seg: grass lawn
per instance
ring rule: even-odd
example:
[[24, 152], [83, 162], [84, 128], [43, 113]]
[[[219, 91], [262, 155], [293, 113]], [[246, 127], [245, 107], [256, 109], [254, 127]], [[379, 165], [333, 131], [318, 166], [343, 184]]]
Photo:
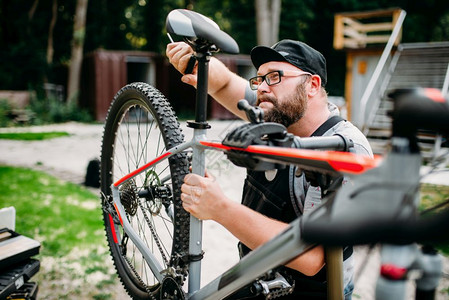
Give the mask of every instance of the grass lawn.
[[[121, 288], [117, 288], [120, 284], [118, 280], [108, 252], [101, 216], [101, 210], [99, 196], [78, 185], [62, 181], [45, 173], [28, 169], [12, 167], [0, 166], [0, 207], [14, 206], [16, 210], [16, 231], [41, 242], [41, 250], [38, 258], [41, 262], [41, 271], [32, 279], [39, 283], [39, 299], [122, 299]], [[425, 209], [449, 198], [449, 186], [422, 185], [422, 205], [421, 209]], [[443, 250], [445, 255], [449, 255], [449, 247], [442, 245], [439, 249]]]
[[[421, 188], [421, 198], [420, 209], [423, 210], [427, 209], [445, 201], [449, 198], [449, 186], [437, 185], [427, 184], [423, 184]], [[444, 255], [449, 256], [449, 245], [445, 244], [440, 246], [439, 244], [438, 249], [443, 252]], [[437, 212], [442, 209], [447, 209], [447, 206], [443, 206], [435, 211]], [[441, 230], [447, 230], [446, 228]]]
[[0, 139], [21, 140], [29, 140], [27, 141], [36, 140], [42, 140], [55, 138], [60, 137], [69, 136], [69, 133], [65, 132], [14, 132], [8, 133], [10, 132], [3, 132], [5, 133], [0, 133]]
[[102, 222], [99, 196], [84, 188], [75, 184], [64, 182], [45, 173], [28, 169], [0, 166], [0, 207], [14, 206], [16, 210], [16, 231], [21, 234], [33, 238], [41, 243], [40, 253], [37, 257], [41, 263], [41, 270], [31, 279], [39, 283], [39, 299], [115, 299], [114, 291], [119, 283], [107, 249], [106, 241]]

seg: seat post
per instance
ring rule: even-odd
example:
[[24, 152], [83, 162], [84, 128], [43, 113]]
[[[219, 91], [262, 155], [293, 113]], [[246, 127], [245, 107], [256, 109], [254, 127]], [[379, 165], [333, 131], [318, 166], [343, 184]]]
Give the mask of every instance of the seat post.
[[211, 54], [208, 50], [204, 52], [196, 52], [195, 56], [198, 62], [197, 85], [196, 97], [195, 114], [195, 122], [188, 122], [188, 126], [195, 129], [206, 129], [210, 127], [207, 122], [207, 110], [208, 88], [208, 77], [209, 63]]
[[[188, 122], [188, 126], [194, 129], [194, 135], [193, 139], [197, 140], [205, 136], [206, 129], [210, 128], [207, 122], [207, 99], [208, 95], [207, 91], [208, 83], [208, 70], [211, 53], [208, 51], [196, 51], [196, 58], [198, 62], [197, 85], [195, 116], [195, 121]], [[202, 245], [202, 221], [191, 215], [190, 218], [189, 245], [189, 257], [193, 258], [189, 264], [189, 276], [188, 289], [190, 295], [200, 289], [201, 275], [201, 260], [203, 256]], [[202, 176], [205, 176], [205, 149], [196, 144], [192, 147], [193, 152], [192, 173]]]
[[197, 84], [196, 107], [196, 113], [195, 122], [202, 123], [206, 122], [207, 116], [207, 101], [208, 91], [207, 93], [208, 85], [208, 74], [209, 64], [210, 58], [209, 53], [197, 53], [198, 67], [198, 77]]

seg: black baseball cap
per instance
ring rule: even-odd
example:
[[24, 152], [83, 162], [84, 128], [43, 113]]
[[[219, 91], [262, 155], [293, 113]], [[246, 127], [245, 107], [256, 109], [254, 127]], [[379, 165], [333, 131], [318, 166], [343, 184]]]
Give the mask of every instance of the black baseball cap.
[[258, 69], [262, 64], [273, 61], [282, 61], [287, 62], [307, 72], [321, 76], [321, 85], [325, 86], [327, 82], [326, 60], [320, 52], [314, 49], [303, 42], [286, 39], [287, 40], [282, 40], [272, 46], [273, 47], [259, 46], [253, 48], [250, 54], [254, 66]]

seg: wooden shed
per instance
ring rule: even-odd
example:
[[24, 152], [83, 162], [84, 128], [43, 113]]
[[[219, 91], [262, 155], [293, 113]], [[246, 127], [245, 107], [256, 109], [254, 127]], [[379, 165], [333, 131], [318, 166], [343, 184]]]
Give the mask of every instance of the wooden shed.
[[[83, 62], [80, 105], [89, 110], [97, 121], [104, 121], [111, 102], [117, 91], [127, 84], [134, 82], [147, 82], [161, 91], [169, 100], [178, 116], [189, 117], [194, 113], [195, 99], [195, 88], [180, 82], [181, 74], [170, 64], [165, 56], [151, 52], [133, 51], [120, 51], [98, 50], [86, 55]], [[251, 76], [256, 72], [248, 55], [218, 55], [220, 60], [224, 62], [231, 70], [246, 78]], [[228, 119], [235, 117], [215, 101], [209, 100], [209, 119]]]
[[393, 41], [391, 52], [394, 52], [401, 39], [402, 24], [397, 22], [404, 10], [397, 8], [386, 9], [360, 12], [348, 12], [336, 14], [334, 20], [334, 49], [346, 51], [346, 62], [345, 97], [348, 114], [348, 119], [355, 122], [358, 126], [356, 116], [360, 111], [360, 102], [369, 82], [373, 75], [386, 46], [390, 40], [395, 29], [398, 31], [396, 37]]

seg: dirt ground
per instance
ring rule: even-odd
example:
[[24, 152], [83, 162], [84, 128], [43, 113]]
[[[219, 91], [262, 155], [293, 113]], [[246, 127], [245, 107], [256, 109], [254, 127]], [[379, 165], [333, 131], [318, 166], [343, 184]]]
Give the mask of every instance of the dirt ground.
[[[90, 125], [75, 123], [65, 123], [56, 125], [17, 129], [0, 129], [2, 131], [14, 130], [33, 131], [66, 131], [72, 135], [48, 141], [20, 141], [0, 140], [0, 164], [28, 167], [45, 171], [62, 179], [83, 185], [87, 166], [90, 160], [99, 157], [103, 129], [103, 125]], [[238, 261], [238, 255], [236, 246], [237, 240], [223, 228], [219, 225], [211, 221], [205, 221], [203, 235], [203, 246], [206, 254], [202, 263], [203, 269], [202, 284], [209, 282]], [[356, 280], [354, 299], [374, 299], [375, 284], [379, 268], [380, 258], [378, 248], [369, 253], [367, 247], [357, 247], [355, 252], [356, 266], [356, 274], [360, 275]], [[223, 155], [219, 156], [211, 154], [208, 157], [207, 168], [220, 182], [222, 188], [228, 196], [236, 201], [240, 200], [245, 170], [237, 167], [225, 160]], [[212, 129], [208, 131], [208, 136], [214, 139], [221, 140], [229, 129], [242, 123], [239, 121], [211, 121]], [[434, 183], [442, 184], [449, 184], [448, 175], [446, 174], [432, 179]], [[114, 292], [115, 299], [127, 299], [122, 287], [118, 286]], [[440, 290], [449, 288], [449, 282], [447, 278], [440, 283]], [[408, 288], [408, 294], [407, 299], [413, 299], [413, 287], [411, 283]], [[182, 127], [187, 139], [192, 135], [183, 122]], [[444, 265], [444, 272], [449, 273], [448, 259], [446, 257]], [[438, 299], [447, 299], [447, 291], [445, 296], [439, 293]]]

